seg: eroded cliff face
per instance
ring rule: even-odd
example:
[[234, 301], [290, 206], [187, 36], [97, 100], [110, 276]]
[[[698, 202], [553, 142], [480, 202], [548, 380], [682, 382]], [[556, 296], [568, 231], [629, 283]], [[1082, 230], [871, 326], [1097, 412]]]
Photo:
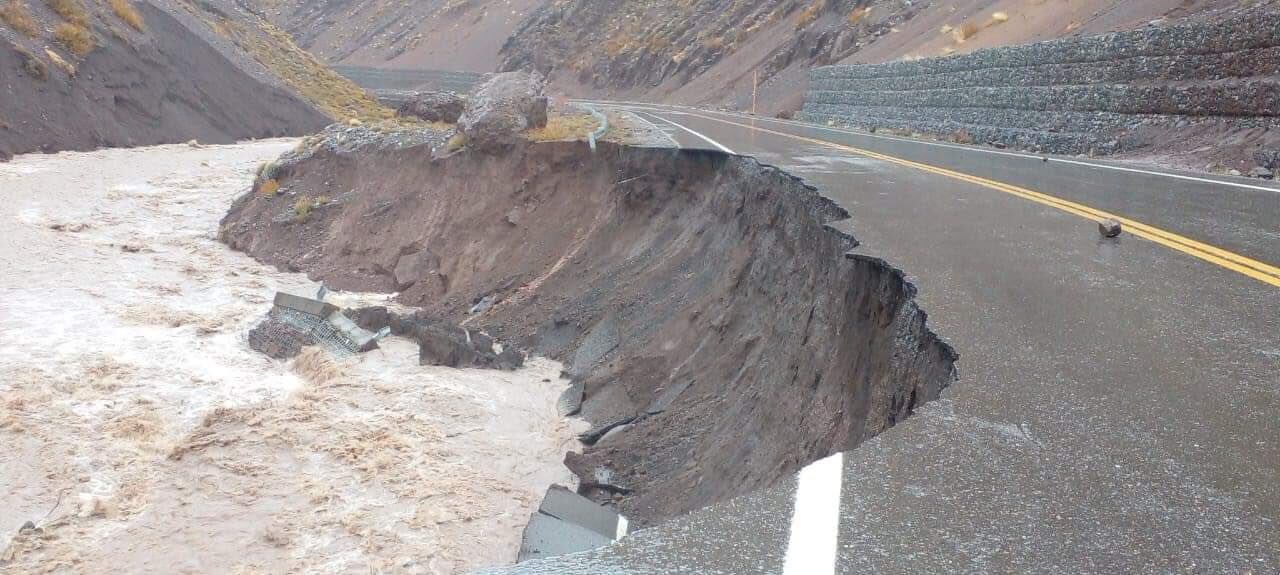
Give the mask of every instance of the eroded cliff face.
[[267, 196], [260, 185], [237, 200], [222, 224], [222, 240], [262, 261], [305, 272], [340, 289], [396, 291], [401, 302], [490, 332], [563, 362], [584, 391], [580, 414], [593, 424], [590, 441], [623, 424], [629, 424], [568, 460], [591, 497], [611, 500], [642, 524], [677, 515], [769, 484], [830, 453], [854, 447], [911, 414], [915, 407], [934, 398], [955, 379], [955, 352], [925, 327], [925, 315], [913, 302], [914, 288], [886, 262], [848, 253], [856, 241], [826, 225], [848, 214], [800, 180], [752, 159], [710, 152], [603, 145], [593, 154], [583, 142], [518, 144], [502, 153], [463, 152], [433, 160], [426, 146], [346, 150], [325, 146], [289, 156], [270, 171], [282, 188]]

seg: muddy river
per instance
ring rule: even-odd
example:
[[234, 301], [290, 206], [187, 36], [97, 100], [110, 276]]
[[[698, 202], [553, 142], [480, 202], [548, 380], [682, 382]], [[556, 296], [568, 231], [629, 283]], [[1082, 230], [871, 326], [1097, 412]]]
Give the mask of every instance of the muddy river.
[[[318, 287], [301, 274], [281, 273], [216, 242], [217, 225], [233, 198], [249, 187], [254, 167], [297, 144], [290, 139], [227, 146], [191, 147], [184, 145], [25, 156], [0, 165], [0, 549], [0, 572], [155, 573], [452, 573], [514, 561], [521, 529], [549, 484], [572, 481], [562, 461], [583, 424], [558, 419], [554, 403], [565, 385], [558, 363], [536, 358], [516, 373], [417, 366], [416, 344], [393, 337], [372, 353], [339, 362], [311, 349], [292, 362], [275, 362], [247, 348], [246, 332], [267, 313], [275, 290], [311, 295]], [[385, 295], [335, 294], [336, 303], [385, 301]]]

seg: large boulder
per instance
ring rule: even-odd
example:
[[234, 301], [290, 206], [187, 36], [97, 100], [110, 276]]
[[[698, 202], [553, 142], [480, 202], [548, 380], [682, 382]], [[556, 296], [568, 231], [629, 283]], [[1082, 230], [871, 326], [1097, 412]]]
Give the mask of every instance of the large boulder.
[[397, 115], [403, 117], [413, 117], [432, 122], [456, 123], [466, 107], [466, 98], [452, 92], [419, 92], [412, 95], [397, 108]]
[[466, 109], [458, 121], [458, 131], [466, 137], [467, 145], [477, 148], [487, 148], [500, 147], [514, 142], [520, 133], [528, 129], [546, 126], [548, 101], [545, 92], [545, 79], [537, 73], [508, 72], [494, 75], [472, 94]]

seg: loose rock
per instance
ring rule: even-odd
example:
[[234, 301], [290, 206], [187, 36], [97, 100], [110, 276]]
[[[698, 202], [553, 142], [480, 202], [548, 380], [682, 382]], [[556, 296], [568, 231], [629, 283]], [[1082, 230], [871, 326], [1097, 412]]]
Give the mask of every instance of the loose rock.
[[1120, 222], [1113, 219], [1106, 219], [1098, 223], [1099, 232], [1103, 237], [1110, 238], [1118, 237], [1122, 231], [1122, 226]]
[[465, 98], [453, 92], [418, 92], [397, 108], [397, 115], [403, 117], [414, 117], [430, 122], [456, 123], [464, 111], [467, 102]]
[[1274, 179], [1274, 172], [1267, 168], [1260, 166], [1253, 169], [1248, 173], [1250, 177], [1265, 179]]
[[548, 101], [545, 92], [545, 80], [538, 73], [508, 72], [494, 75], [490, 80], [481, 85], [471, 97], [466, 109], [458, 121], [458, 131], [467, 137], [468, 145], [480, 149], [500, 147], [513, 143], [519, 133], [528, 129], [546, 126]]

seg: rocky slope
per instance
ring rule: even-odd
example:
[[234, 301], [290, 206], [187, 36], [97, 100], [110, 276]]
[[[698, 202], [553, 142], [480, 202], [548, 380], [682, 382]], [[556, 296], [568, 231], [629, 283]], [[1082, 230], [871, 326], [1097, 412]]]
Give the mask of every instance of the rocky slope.
[[179, 141], [228, 142], [247, 138], [302, 134], [314, 131], [335, 119], [380, 117], [386, 114], [366, 93], [327, 70], [266, 22], [229, 1], [217, 0], [196, 3], [174, 0], [87, 2], [80, 0], [3, 0], [0, 4], [0, 158], [32, 151], [80, 150], [103, 146], [131, 146]]

